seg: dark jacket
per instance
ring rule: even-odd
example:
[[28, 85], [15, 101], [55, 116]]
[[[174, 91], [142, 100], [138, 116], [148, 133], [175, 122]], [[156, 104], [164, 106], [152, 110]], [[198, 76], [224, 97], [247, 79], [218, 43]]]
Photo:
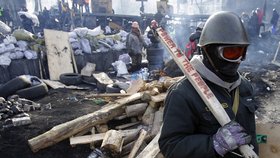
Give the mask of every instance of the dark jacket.
[[157, 44], [161, 41], [159, 41], [157, 33], [155, 29], [150, 29], [147, 34], [147, 36], [153, 44]]
[[[185, 78], [173, 86], [169, 90], [167, 97], [165, 101], [164, 122], [161, 135], [159, 141], [160, 150], [164, 154], [165, 158], [220, 158], [214, 150], [212, 137], [217, 131], [221, 127], [215, 118], [209, 110], [199, 95], [188, 80]], [[240, 86], [239, 84], [240, 94], [240, 103], [236, 118], [231, 108], [233, 101], [232, 94], [226, 91], [226, 89], [206, 80], [205, 81], [209, 87], [223, 106], [231, 119], [238, 122], [246, 129], [248, 134], [252, 136], [252, 143], [255, 147], [254, 151], [259, 151], [256, 144], [255, 125], [255, 118], [254, 113], [256, 108], [254, 104], [251, 103], [252, 88], [248, 81], [242, 79]], [[229, 153], [223, 158], [240, 158], [230, 153]], [[235, 152], [240, 153], [237, 149]]]

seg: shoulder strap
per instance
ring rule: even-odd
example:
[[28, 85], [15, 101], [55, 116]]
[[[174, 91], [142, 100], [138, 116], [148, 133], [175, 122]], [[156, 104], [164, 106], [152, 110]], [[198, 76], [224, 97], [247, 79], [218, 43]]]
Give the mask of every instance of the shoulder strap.
[[233, 104], [232, 109], [235, 115], [236, 116], [239, 106], [239, 96], [240, 98], [239, 93], [239, 87], [237, 87], [235, 91]]

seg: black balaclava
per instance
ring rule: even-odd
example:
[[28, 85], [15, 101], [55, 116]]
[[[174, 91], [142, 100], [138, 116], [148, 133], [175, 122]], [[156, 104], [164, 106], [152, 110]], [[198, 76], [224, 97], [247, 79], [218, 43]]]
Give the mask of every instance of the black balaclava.
[[217, 45], [210, 45], [206, 46], [203, 52], [203, 57], [204, 55], [203, 61], [204, 65], [214, 73], [220, 78], [224, 81], [227, 82], [231, 83], [239, 79], [239, 75], [237, 71], [239, 67], [240, 63], [241, 62], [230, 62], [225, 60], [220, 57], [219, 56], [218, 52]]

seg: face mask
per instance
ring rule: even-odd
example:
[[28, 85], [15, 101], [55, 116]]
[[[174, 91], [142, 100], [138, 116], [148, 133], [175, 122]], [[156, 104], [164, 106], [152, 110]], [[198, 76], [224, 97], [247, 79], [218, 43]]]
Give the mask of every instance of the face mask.
[[[212, 69], [216, 75], [220, 77], [223, 80], [228, 82], [232, 82], [238, 79], [239, 77], [238, 70], [241, 60], [243, 60], [243, 53], [242, 56], [225, 54], [221, 54], [221, 49], [218, 47], [209, 47], [211, 48], [207, 48], [207, 51], [206, 58], [208, 58], [208, 62], [212, 67]], [[244, 57], [245, 59], [245, 54]], [[233, 57], [231, 58], [228, 57]]]

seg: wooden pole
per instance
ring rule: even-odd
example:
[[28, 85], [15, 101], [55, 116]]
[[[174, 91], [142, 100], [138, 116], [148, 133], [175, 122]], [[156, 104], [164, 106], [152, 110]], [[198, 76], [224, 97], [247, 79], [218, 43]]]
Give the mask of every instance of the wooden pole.
[[143, 142], [147, 134], [147, 131], [143, 129], [142, 129], [137, 140], [134, 145], [128, 157], [129, 158], [134, 158], [136, 154]]

